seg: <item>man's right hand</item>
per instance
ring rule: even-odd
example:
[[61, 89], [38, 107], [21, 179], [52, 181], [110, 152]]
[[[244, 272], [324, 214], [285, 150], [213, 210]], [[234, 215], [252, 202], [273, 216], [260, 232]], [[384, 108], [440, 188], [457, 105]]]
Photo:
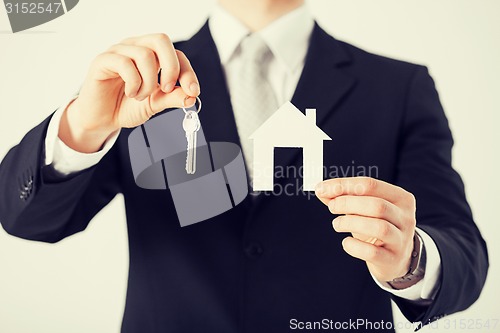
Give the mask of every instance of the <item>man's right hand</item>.
[[[200, 88], [196, 75], [187, 58], [182, 52], [175, 49], [168, 36], [164, 34], [154, 34], [138, 37], [128, 38], [99, 55], [93, 61], [78, 97], [68, 107], [61, 120], [59, 131], [59, 138], [72, 149], [85, 153], [97, 152], [109, 136], [121, 127], [135, 127], [141, 125], [155, 114], [167, 108], [193, 105], [200, 92]], [[158, 84], [158, 74], [161, 68], [160, 84]], [[178, 80], [181, 86], [175, 86]]]

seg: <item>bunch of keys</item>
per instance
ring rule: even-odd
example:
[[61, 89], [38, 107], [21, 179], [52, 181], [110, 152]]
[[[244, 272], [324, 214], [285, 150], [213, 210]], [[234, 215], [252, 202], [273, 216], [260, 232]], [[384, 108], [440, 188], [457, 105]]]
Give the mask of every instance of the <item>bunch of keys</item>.
[[198, 114], [201, 110], [201, 101], [198, 96], [196, 98], [199, 104], [197, 111], [190, 110], [186, 110], [185, 101], [190, 97], [186, 97], [184, 100], [182, 109], [184, 110], [185, 114], [183, 121], [183, 129], [184, 129], [187, 141], [187, 147], [186, 170], [187, 174], [194, 174], [196, 170], [196, 155], [197, 137], [197, 133], [200, 129], [201, 125]]

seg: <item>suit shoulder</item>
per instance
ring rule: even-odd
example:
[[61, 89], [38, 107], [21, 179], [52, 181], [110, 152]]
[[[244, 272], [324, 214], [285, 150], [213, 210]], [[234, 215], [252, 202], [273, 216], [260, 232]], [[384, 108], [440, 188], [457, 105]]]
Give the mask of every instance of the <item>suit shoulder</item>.
[[383, 75], [384, 77], [403, 78], [407, 78], [412, 76], [419, 70], [426, 69], [425, 65], [413, 63], [406, 61], [385, 56], [373, 53], [346, 42], [342, 41], [338, 41], [351, 57], [356, 68], [357, 68], [373, 75]]

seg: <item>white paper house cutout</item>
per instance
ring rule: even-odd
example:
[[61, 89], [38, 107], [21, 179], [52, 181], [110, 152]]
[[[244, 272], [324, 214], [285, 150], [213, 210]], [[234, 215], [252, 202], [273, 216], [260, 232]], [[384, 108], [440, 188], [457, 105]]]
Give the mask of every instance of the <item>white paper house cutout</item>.
[[303, 148], [303, 191], [313, 191], [316, 185], [323, 180], [323, 141], [332, 139], [316, 125], [316, 109], [306, 109], [305, 115], [290, 102], [286, 102], [253, 133], [250, 137], [253, 142], [254, 153], [252, 173], [253, 185], [253, 191], [272, 191], [274, 183], [274, 148], [279, 147]]

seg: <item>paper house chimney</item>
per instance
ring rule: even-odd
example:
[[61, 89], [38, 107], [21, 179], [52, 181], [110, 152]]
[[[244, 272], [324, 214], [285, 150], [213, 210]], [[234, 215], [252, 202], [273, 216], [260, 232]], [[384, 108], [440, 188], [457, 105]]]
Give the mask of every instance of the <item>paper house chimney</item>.
[[310, 123], [316, 125], [316, 109], [306, 109], [306, 117]]

